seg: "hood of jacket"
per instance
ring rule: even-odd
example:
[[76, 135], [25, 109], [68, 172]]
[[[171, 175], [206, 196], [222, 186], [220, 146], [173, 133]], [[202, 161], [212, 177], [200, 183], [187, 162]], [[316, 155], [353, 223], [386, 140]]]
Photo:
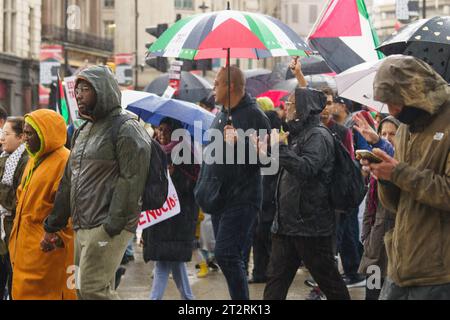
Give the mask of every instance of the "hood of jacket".
[[66, 124], [62, 116], [52, 110], [42, 109], [33, 112], [25, 116], [25, 121], [33, 127], [38, 134], [41, 144], [41, 148], [36, 154], [32, 154], [33, 157], [38, 158], [48, 154], [62, 147], [66, 144], [67, 134]]
[[394, 117], [393, 116], [389, 116], [385, 118], [379, 123], [378, 130], [378, 134], [381, 134], [381, 131], [384, 123], [389, 122], [393, 124], [397, 127], [398, 130], [399, 126], [400, 128], [401, 122]]
[[374, 96], [375, 100], [385, 103], [390, 103], [408, 107], [412, 107], [426, 112], [431, 115], [436, 114], [440, 108], [447, 100], [450, 93], [450, 89], [447, 82], [430, 66], [421, 60], [413, 57], [400, 55], [395, 55], [387, 58], [381, 65], [376, 75], [374, 82]]
[[291, 135], [295, 136], [309, 127], [316, 125], [320, 123], [320, 114], [324, 109], [327, 103], [327, 99], [325, 95], [320, 91], [312, 89], [306, 88], [297, 88], [295, 92], [296, 109], [297, 111], [298, 119], [289, 122], [288, 124], [290, 131]]
[[121, 109], [121, 92], [118, 84], [113, 74], [109, 68], [105, 66], [94, 66], [83, 70], [77, 77], [76, 84], [77, 86], [79, 81], [84, 80], [90, 83], [96, 91], [97, 98], [97, 102], [92, 113], [93, 119], [97, 121], [102, 119], [109, 115], [113, 111], [117, 109]]

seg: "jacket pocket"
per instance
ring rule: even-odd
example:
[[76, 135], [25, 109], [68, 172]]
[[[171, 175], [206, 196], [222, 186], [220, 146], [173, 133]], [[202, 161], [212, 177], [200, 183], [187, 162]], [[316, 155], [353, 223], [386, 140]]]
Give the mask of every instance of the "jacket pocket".
[[201, 207], [204, 212], [211, 214], [216, 213], [224, 208], [225, 203], [224, 198], [222, 187], [223, 183], [216, 177], [205, 177], [200, 179], [199, 179], [194, 190], [194, 193], [197, 204]]

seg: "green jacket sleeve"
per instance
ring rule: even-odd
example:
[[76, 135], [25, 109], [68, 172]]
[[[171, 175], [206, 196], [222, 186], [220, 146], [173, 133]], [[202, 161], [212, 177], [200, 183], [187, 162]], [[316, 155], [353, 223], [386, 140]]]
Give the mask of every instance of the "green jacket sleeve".
[[58, 188], [52, 212], [47, 218], [44, 222], [44, 228], [46, 232], [50, 233], [54, 233], [58, 232], [66, 227], [69, 219], [71, 215], [70, 200], [71, 184], [71, 160], [69, 159], [66, 166], [63, 177]]
[[119, 132], [116, 148], [116, 155], [118, 160], [119, 170], [119, 175], [109, 209], [109, 216], [104, 226], [105, 231], [111, 236], [119, 235], [125, 227], [128, 221], [130, 216], [139, 215], [141, 210], [142, 203], [141, 199], [148, 173], [150, 161], [150, 155], [151, 151], [149, 138], [146, 132], [134, 121], [127, 121], [121, 128]]
[[397, 186], [403, 191], [407, 192], [418, 202], [436, 209], [448, 211], [450, 207], [450, 153], [447, 157], [446, 163], [445, 174], [440, 175], [429, 169], [419, 170], [404, 163], [400, 163], [393, 172], [392, 181]]

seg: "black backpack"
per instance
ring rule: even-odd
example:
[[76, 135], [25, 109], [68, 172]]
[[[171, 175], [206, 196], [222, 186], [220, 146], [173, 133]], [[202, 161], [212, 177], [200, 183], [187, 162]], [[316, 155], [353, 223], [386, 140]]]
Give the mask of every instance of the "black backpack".
[[[149, 170], [142, 198], [143, 202], [142, 209], [143, 211], [160, 209], [167, 200], [168, 194], [168, 185], [169, 185], [167, 173], [168, 162], [166, 154], [161, 147], [160, 144], [149, 136], [148, 138], [151, 142], [151, 158], [149, 166]], [[131, 115], [123, 114], [122, 115], [115, 117], [112, 124], [112, 141], [114, 148], [117, 144], [118, 134], [122, 125], [126, 122], [134, 119]], [[74, 140], [78, 137], [79, 132], [84, 128], [87, 123], [84, 123], [77, 131], [75, 134]]]
[[350, 209], [358, 208], [364, 199], [366, 192], [366, 186], [359, 165], [352, 158], [338, 136], [326, 127], [320, 126], [320, 127], [325, 129], [333, 136], [335, 148], [335, 165], [332, 178], [331, 187], [331, 202], [334, 209], [341, 210], [346, 212]]

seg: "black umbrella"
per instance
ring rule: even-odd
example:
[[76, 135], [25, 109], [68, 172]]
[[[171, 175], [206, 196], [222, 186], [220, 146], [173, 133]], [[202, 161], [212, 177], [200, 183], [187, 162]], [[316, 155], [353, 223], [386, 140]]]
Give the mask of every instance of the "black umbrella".
[[[302, 67], [302, 71], [305, 76], [312, 75], [316, 75], [330, 73], [334, 72], [320, 55], [314, 55], [307, 57], [301, 57], [300, 60]], [[286, 79], [291, 79], [295, 77], [295, 76], [289, 68], [287, 68]]]
[[[201, 77], [191, 73], [182, 71], [181, 76], [180, 89], [174, 98], [178, 98], [177, 99], [194, 103], [197, 103], [204, 99], [210, 95], [213, 89], [212, 85], [208, 81]], [[145, 90], [147, 92], [162, 96], [166, 90], [169, 84], [169, 74], [163, 74], [157, 78], [146, 87]]]
[[272, 75], [272, 71], [265, 69], [251, 69], [249, 70], [245, 70], [244, 73], [246, 80], [246, 89], [248, 93], [254, 97], [256, 97], [265, 92], [269, 90], [279, 81]]
[[429, 19], [421, 19], [405, 26], [397, 32], [392, 35], [383, 43], [377, 49], [387, 55], [402, 54], [413, 56], [423, 60], [435, 69], [446, 81], [450, 82], [450, 16], [438, 17], [440, 16]]
[[[314, 89], [321, 90], [327, 87], [331, 88], [333, 91], [337, 91], [337, 86], [334, 77], [327, 75], [321, 74], [319, 75], [315, 75], [305, 76], [306, 81], [308, 82], [308, 86]], [[298, 82], [296, 78], [292, 79], [286, 80], [275, 85], [271, 90], [282, 90], [292, 92], [298, 87]]]

